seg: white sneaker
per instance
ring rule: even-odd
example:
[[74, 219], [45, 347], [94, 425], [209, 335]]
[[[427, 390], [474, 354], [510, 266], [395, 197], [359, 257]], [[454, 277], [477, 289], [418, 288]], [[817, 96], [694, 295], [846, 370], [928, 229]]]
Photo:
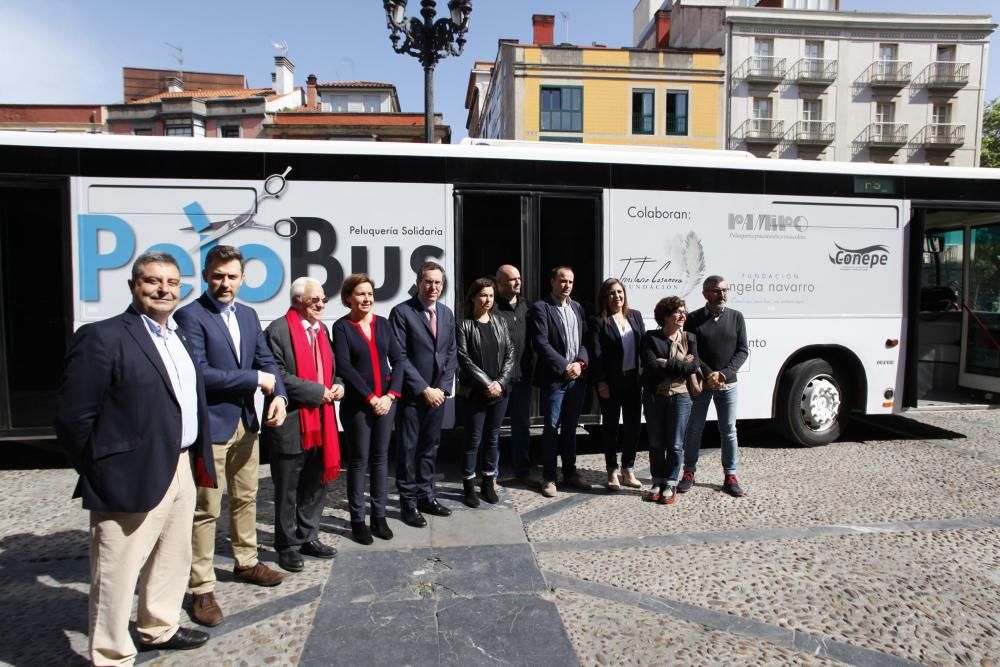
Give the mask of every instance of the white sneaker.
[[551, 498], [556, 497], [557, 493], [556, 484], [551, 481], [547, 481], [542, 485], [541, 490], [542, 495], [546, 497]]

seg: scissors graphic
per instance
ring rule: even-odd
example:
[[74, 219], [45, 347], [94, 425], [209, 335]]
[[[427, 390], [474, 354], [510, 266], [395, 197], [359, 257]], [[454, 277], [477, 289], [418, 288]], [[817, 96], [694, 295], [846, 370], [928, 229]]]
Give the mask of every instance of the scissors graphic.
[[297, 232], [297, 226], [293, 219], [285, 218], [279, 219], [271, 225], [257, 223], [253, 216], [263, 200], [271, 198], [279, 198], [287, 184], [286, 178], [292, 169], [289, 165], [282, 174], [272, 174], [265, 179], [262, 192], [257, 198], [255, 206], [245, 213], [231, 219], [213, 222], [207, 227], [199, 231], [206, 231], [210, 232], [189, 250], [190, 254], [196, 252], [201, 248], [239, 229], [269, 229], [281, 238], [292, 238]]

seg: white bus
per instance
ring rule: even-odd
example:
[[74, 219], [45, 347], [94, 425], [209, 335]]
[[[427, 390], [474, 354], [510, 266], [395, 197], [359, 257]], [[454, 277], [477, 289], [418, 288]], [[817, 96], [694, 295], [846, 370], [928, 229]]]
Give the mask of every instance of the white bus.
[[[614, 275], [625, 284], [630, 305], [651, 321], [653, 305], [665, 295], [681, 295], [692, 308], [702, 305], [701, 283], [708, 274], [722, 274], [731, 284], [730, 305], [746, 315], [751, 353], [740, 375], [739, 419], [773, 418], [791, 441], [821, 445], [836, 439], [850, 413], [897, 413], [924, 398], [1000, 388], [1000, 170], [768, 160], [732, 152], [481, 141], [441, 146], [377, 143], [0, 133], [0, 437], [47, 437], [66, 341], [77, 326], [122, 312], [130, 298], [125, 284], [133, 258], [151, 248], [170, 250], [180, 262], [186, 301], [202, 292], [200, 268], [206, 250], [216, 242], [239, 246], [248, 260], [248, 281], [239, 294], [268, 321], [284, 313], [290, 280], [308, 274], [320, 280], [332, 297], [347, 273], [367, 270], [375, 279], [378, 310], [384, 314], [411, 293], [415, 268], [430, 257], [443, 262], [449, 276], [445, 300], [455, 306], [468, 282], [507, 262], [520, 265], [530, 299], [548, 293], [548, 267], [565, 263], [576, 269], [575, 299], [592, 309], [600, 281]], [[332, 320], [342, 311], [335, 297], [328, 311]]]

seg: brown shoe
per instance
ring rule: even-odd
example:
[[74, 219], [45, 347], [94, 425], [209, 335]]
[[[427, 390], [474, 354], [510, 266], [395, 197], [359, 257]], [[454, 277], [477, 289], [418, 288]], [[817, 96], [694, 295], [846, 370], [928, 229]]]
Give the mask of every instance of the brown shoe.
[[192, 619], [203, 626], [213, 627], [217, 626], [223, 622], [224, 616], [220, 606], [216, 600], [214, 592], [210, 591], [202, 594], [194, 593], [191, 612]]
[[259, 561], [253, 566], [243, 568], [239, 567], [234, 567], [234, 579], [240, 582], [253, 584], [266, 587], [276, 586], [281, 583], [285, 575], [269, 568]]

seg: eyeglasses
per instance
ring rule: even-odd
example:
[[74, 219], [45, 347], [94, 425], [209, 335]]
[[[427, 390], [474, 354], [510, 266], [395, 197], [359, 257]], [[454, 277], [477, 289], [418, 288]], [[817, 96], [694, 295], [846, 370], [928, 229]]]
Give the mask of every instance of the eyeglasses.
[[302, 298], [300, 297], [303, 302], [308, 305], [315, 305], [321, 302], [325, 304], [329, 301], [329, 297], [324, 297], [326, 296], [321, 297], [317, 296], [318, 297], [313, 297], [309, 299]]
[[714, 288], [714, 289], [707, 290], [712, 293], [719, 294], [725, 294], [729, 292], [729, 288]]

